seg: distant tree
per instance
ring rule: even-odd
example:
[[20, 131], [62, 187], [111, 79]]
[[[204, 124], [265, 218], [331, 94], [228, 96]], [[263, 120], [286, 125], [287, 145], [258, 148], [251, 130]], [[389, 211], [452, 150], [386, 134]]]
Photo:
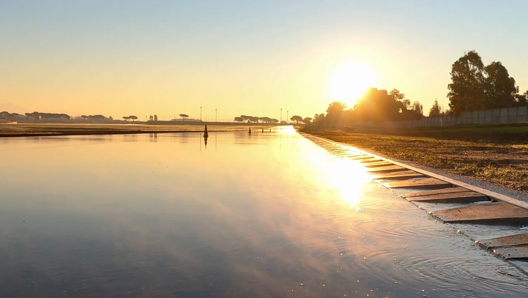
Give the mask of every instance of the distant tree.
[[149, 117], [149, 121], [153, 121], [153, 117], [151, 114]]
[[448, 85], [449, 108], [456, 114], [465, 111], [469, 111], [483, 109], [485, 105], [486, 98], [483, 86], [484, 80], [484, 65], [480, 56], [476, 51], [470, 51], [456, 61], [452, 65], [452, 69], [450, 74], [452, 83]]
[[123, 116], [122, 118], [126, 121], [130, 120], [130, 117], [128, 116]]
[[436, 101], [435, 99], [434, 103], [429, 112], [429, 117], [433, 117], [442, 115], [442, 109], [438, 103], [437, 99]]
[[521, 106], [528, 105], [528, 91], [527, 91], [523, 94], [516, 94], [515, 98], [517, 107], [518, 106]]
[[158, 121], [158, 116], [156, 115], [154, 115], [154, 121]]
[[83, 115], [80, 117], [84, 120], [88, 120], [88, 116], [87, 115]]
[[254, 123], [258, 123], [258, 117], [254, 116], [249, 116], [248, 121]]
[[325, 119], [325, 115], [322, 113], [320, 114], [315, 114], [313, 118], [313, 123], [315, 124], [319, 124], [323, 123]]
[[510, 77], [507, 69], [503, 66], [501, 62], [493, 62], [484, 68], [485, 77], [484, 82], [484, 89], [486, 100], [484, 107], [485, 109], [494, 108], [513, 107], [516, 103], [516, 95], [519, 91], [514, 78]]
[[327, 122], [335, 122], [339, 121], [342, 117], [343, 116], [343, 112], [347, 107], [346, 103], [340, 102], [332, 102], [326, 110], [327, 114], [325, 118]]
[[277, 119], [271, 119], [271, 121], [274, 125], [275, 124], [279, 123], [279, 120]]
[[413, 102], [412, 106], [412, 110], [416, 113], [422, 116], [423, 116], [423, 105], [418, 101], [414, 101], [416, 102]]
[[298, 123], [303, 121], [303, 118], [301, 116], [295, 115], [296, 116], [292, 116], [290, 119], [291, 121], [295, 121], [297, 125]]
[[239, 122], [239, 123], [243, 121], [243, 118], [241, 117], [236, 117], [235, 116], [234, 121]]
[[303, 119], [303, 122], [306, 124], [310, 124], [312, 119], [311, 117], [307, 117]]
[[182, 121], [186, 121], [184, 120], [189, 117], [187, 114], [179, 114], [179, 115], [182, 119]]
[[139, 118], [137, 116], [131, 115], [130, 114], [129, 119], [131, 119], [133, 121], [137, 120]]

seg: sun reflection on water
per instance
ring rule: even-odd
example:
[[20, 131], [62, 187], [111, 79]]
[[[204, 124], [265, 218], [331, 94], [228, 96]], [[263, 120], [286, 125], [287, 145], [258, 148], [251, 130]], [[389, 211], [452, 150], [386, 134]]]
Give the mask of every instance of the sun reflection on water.
[[329, 176], [332, 186], [338, 188], [343, 199], [350, 204], [350, 208], [358, 211], [361, 198], [361, 194], [366, 182], [371, 181], [364, 167], [360, 166], [358, 163], [348, 159], [336, 159], [336, 160], [331, 169], [329, 169]]

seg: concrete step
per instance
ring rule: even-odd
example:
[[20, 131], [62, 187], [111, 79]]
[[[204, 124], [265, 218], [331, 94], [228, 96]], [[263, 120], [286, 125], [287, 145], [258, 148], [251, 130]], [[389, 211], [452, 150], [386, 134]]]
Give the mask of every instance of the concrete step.
[[386, 166], [392, 166], [395, 164], [384, 161], [379, 161], [381, 162], [376, 162], [364, 164], [363, 166], [369, 168], [381, 167]]
[[475, 205], [440, 211], [434, 212], [433, 215], [441, 219], [442, 221], [452, 223], [464, 223], [487, 224], [496, 224], [515, 225], [528, 223], [528, 210], [505, 202], [494, 202], [492, 203]]
[[503, 258], [507, 260], [524, 260], [528, 259], [528, 246], [518, 246], [516, 247], [505, 247], [493, 249], [492, 252]]
[[443, 188], [448, 187], [451, 185], [450, 184], [441, 180], [434, 178], [423, 178], [425, 179], [407, 180], [403, 181], [393, 182], [384, 183], [385, 186], [389, 188]]
[[367, 172], [372, 173], [385, 173], [403, 171], [407, 171], [408, 169], [403, 167], [394, 165], [395, 166], [388, 166], [384, 167], [372, 168], [367, 169]]
[[406, 198], [410, 201], [414, 201], [432, 203], [471, 203], [481, 201], [486, 201], [490, 199], [486, 196], [477, 192], [467, 191], [469, 192], [451, 193], [441, 194], [426, 196], [422, 196]]
[[478, 240], [477, 243], [483, 247], [487, 249], [501, 247], [509, 246], [513, 246], [528, 245], [528, 233], [521, 233], [523, 234], [519, 234], [502, 237], [485, 240]]
[[424, 177], [426, 176], [422, 174], [417, 172], [411, 171], [401, 171], [399, 172], [383, 174], [377, 174], [372, 177], [376, 180], [385, 179], [407, 179]]
[[422, 196], [426, 196], [444, 194], [450, 193], [465, 192], [469, 192], [470, 190], [466, 188], [460, 187], [450, 187], [452, 188], [447, 188], [435, 190], [431, 190], [418, 192], [413, 192], [404, 194], [403, 196], [408, 198]]

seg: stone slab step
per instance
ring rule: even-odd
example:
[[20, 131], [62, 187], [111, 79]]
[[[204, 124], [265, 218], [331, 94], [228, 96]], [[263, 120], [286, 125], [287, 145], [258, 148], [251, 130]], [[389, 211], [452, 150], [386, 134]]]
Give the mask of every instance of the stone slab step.
[[383, 162], [383, 160], [376, 158], [368, 158], [366, 159], [362, 159], [360, 162], [360, 163], [365, 164], [379, 162]]
[[524, 224], [528, 223], [528, 210], [505, 202], [492, 202], [494, 203], [483, 204], [463, 207], [438, 211], [432, 214], [439, 218], [444, 222], [455, 223], [498, 224], [512, 225], [513, 224]]
[[451, 193], [464, 192], [468, 192], [471, 190], [461, 187], [450, 187], [452, 188], [447, 188], [435, 190], [432, 190], [424, 191], [407, 193], [403, 195], [404, 197], [408, 198], [422, 196], [427, 196], [434, 195]]
[[407, 171], [408, 169], [403, 167], [394, 165], [395, 166], [388, 166], [384, 167], [372, 168], [367, 169], [367, 172], [372, 173], [383, 173], [394, 172], [403, 171]]
[[512, 260], [516, 259], [521, 260], [528, 259], [528, 246], [518, 246], [514, 247], [505, 247], [497, 248], [492, 250], [493, 252], [494, 253], [507, 260]]
[[487, 240], [480, 240], [476, 241], [479, 245], [483, 247], [488, 249], [493, 248], [509, 246], [515, 246], [528, 245], [528, 233], [521, 233], [523, 234], [519, 234], [502, 237], [489, 239]]
[[417, 188], [415, 187], [424, 188], [439, 188], [446, 187], [450, 186], [450, 184], [444, 181], [434, 178], [423, 178], [425, 179], [407, 180], [403, 181], [393, 182], [384, 183], [385, 186], [389, 188]]
[[354, 160], [361, 160], [373, 158], [371, 156], [367, 155], [357, 155], [355, 156], [349, 157], [349, 159]]
[[469, 203], [481, 201], [485, 201], [489, 200], [488, 196], [475, 192], [469, 191], [468, 192], [452, 193], [448, 193], [426, 196], [422, 196], [406, 198], [410, 201], [415, 201], [433, 203]]
[[381, 162], [375, 162], [364, 164], [363, 165], [364, 167], [371, 168], [378, 167], [389, 166], [393, 166], [394, 164], [389, 162], [383, 161], [379, 161]]
[[407, 179], [424, 177], [426, 176], [422, 174], [417, 172], [411, 171], [400, 171], [400, 172], [381, 174], [377, 174], [373, 177], [375, 180], [388, 179]]

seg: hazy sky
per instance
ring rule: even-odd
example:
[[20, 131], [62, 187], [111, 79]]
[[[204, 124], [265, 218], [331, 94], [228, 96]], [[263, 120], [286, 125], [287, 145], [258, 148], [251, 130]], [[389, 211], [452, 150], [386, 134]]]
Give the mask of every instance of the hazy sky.
[[64, 112], [73, 116], [83, 114], [102, 114], [116, 118], [132, 114], [144, 119], [146, 115], [156, 114], [162, 119], [182, 113], [198, 118], [201, 105], [204, 119], [213, 120], [217, 108], [219, 119], [230, 119], [241, 114], [279, 118], [281, 108], [291, 116], [297, 114], [306, 117], [325, 110], [332, 100], [328, 90], [328, 81], [334, 69], [348, 62], [360, 62], [371, 68], [376, 75], [378, 88], [389, 89], [397, 88], [412, 101], [419, 100], [427, 113], [436, 97], [447, 108], [447, 84], [452, 63], [469, 50], [476, 50], [487, 64], [493, 61], [502, 61], [524, 93], [528, 87], [528, 1], [447, 0], [437, 1], [410, 0], [364, 1], [280, 1], [220, 0], [216, 1], [50, 0], [40, 1], [0, 0], [0, 110], [11, 107], [10, 112]]

